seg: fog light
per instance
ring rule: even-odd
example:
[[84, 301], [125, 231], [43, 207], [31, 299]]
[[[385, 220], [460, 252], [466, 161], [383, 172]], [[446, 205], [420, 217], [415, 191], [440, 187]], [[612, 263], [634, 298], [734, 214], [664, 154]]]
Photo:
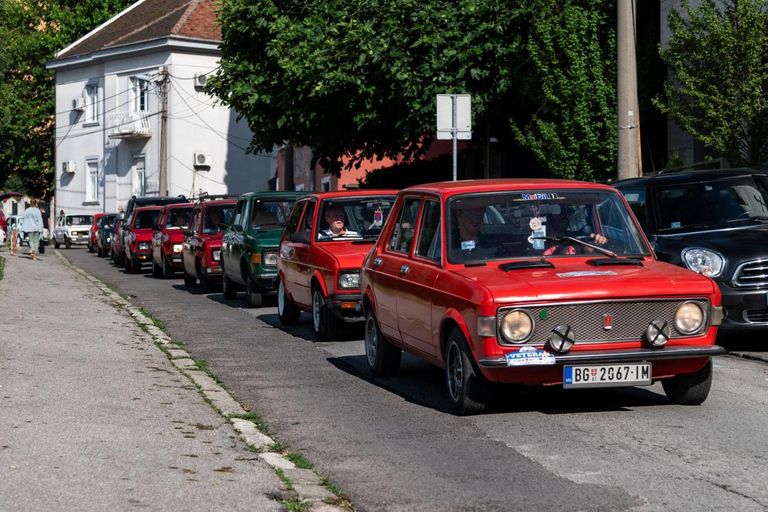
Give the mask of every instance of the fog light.
[[686, 302], [677, 309], [674, 320], [676, 329], [681, 333], [686, 334], [692, 334], [698, 331], [704, 323], [704, 313], [700, 305], [694, 302]]
[[567, 325], [563, 324], [555, 327], [552, 331], [550, 337], [550, 345], [557, 353], [566, 353], [571, 349], [575, 341], [575, 336], [573, 330]]
[[522, 310], [514, 310], [507, 313], [503, 318], [501, 331], [504, 338], [508, 341], [514, 343], [522, 343], [528, 340], [532, 335], [534, 323], [530, 315], [526, 312]]
[[662, 347], [669, 341], [670, 335], [670, 328], [668, 322], [664, 320], [653, 320], [648, 326], [645, 333], [646, 339], [652, 346], [657, 348]]

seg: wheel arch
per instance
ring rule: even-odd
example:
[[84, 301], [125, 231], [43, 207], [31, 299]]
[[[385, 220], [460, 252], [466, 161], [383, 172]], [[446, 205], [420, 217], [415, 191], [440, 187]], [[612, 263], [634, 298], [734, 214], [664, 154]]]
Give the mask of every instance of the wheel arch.
[[455, 309], [449, 309], [445, 314], [440, 324], [440, 332], [439, 336], [440, 342], [440, 351], [438, 356], [441, 362], [445, 365], [445, 351], [449, 335], [454, 327], [458, 327], [464, 336], [473, 359], [476, 361], [476, 355], [470, 333], [462, 316]]

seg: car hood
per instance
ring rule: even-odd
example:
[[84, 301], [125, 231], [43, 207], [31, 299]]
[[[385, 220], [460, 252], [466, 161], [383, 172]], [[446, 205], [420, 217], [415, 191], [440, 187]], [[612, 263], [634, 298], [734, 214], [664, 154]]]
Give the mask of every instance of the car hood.
[[268, 249], [276, 249], [279, 245], [283, 231], [277, 230], [270, 230], [262, 232], [257, 231], [252, 233], [249, 237], [255, 245], [255, 247], [261, 250]]
[[710, 279], [683, 268], [655, 260], [644, 260], [642, 266], [593, 266], [587, 263], [590, 258], [561, 258], [551, 260], [555, 268], [516, 269], [507, 271], [501, 270], [498, 265], [457, 269], [456, 273], [482, 284], [488, 289], [496, 303], [578, 300], [596, 300], [642, 297], [663, 297], [676, 295], [697, 296], [706, 296], [717, 292], [717, 285]]
[[183, 242], [184, 238], [184, 234], [183, 230], [179, 229], [175, 229], [173, 230], [168, 230], [163, 232], [166, 237], [167, 235], [167, 240], [171, 243], [179, 243]]
[[131, 238], [131, 240], [146, 241], [151, 241], [153, 234], [153, 229], [149, 228], [145, 228], [141, 229], [132, 229], [129, 235]]
[[715, 250], [727, 258], [737, 258], [741, 260], [761, 259], [768, 258], [768, 225], [750, 228], [736, 229], [728, 229], [713, 231], [706, 231], [677, 235], [659, 236], [655, 243], [657, 253], [678, 253], [674, 255], [679, 257], [679, 252], [688, 247], [700, 247]]
[[332, 242], [327, 242], [317, 245], [324, 250], [338, 261], [339, 268], [357, 268], [362, 267], [363, 260], [375, 243], [356, 243], [344, 241], [336, 241]]

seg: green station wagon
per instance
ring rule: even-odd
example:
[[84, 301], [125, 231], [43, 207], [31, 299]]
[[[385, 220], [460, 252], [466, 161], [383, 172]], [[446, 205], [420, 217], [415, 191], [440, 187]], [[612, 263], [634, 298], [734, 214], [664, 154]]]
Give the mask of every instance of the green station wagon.
[[238, 289], [245, 289], [248, 307], [261, 307], [264, 293], [274, 290], [274, 281], [277, 274], [277, 250], [281, 237], [285, 222], [296, 200], [304, 194], [303, 192], [280, 191], [250, 193], [240, 196], [230, 223], [222, 239], [221, 254], [223, 293], [225, 299], [235, 299]]

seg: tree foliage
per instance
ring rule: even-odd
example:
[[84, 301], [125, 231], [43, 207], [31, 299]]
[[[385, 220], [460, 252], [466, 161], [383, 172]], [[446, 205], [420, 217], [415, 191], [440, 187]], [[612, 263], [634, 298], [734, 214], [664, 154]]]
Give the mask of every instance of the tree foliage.
[[23, 182], [29, 193], [39, 197], [48, 196], [53, 186], [55, 119], [55, 81], [53, 72], [45, 68], [45, 63], [54, 58], [55, 53], [130, 5], [134, 0], [0, 0], [2, 19], [0, 27], [0, 48], [5, 62], [0, 62], [0, 100], [5, 107], [0, 106], [0, 185], [10, 176], [15, 176]]
[[688, 131], [708, 146], [724, 154], [734, 166], [755, 165], [768, 160], [768, 99], [765, 94], [768, 83], [768, 0], [702, 0], [699, 7], [692, 7], [690, 1], [684, 0], [681, 11], [671, 10], [668, 20], [671, 35], [668, 48], [663, 50], [661, 54], [673, 77], [665, 85], [665, 97], [659, 97], [655, 102], [660, 109], [671, 116], [680, 127]]

